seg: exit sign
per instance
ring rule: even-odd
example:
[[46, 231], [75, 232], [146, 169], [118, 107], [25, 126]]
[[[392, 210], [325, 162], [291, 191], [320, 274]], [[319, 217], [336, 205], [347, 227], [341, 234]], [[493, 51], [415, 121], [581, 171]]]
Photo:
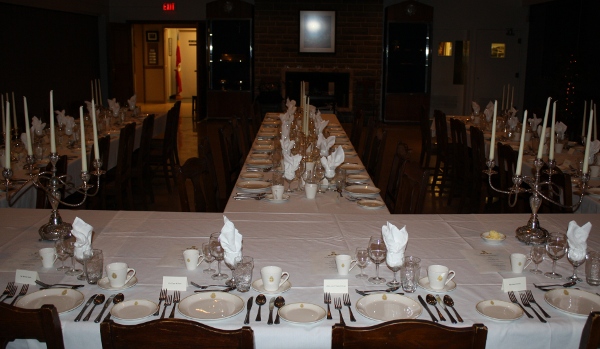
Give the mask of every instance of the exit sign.
[[162, 11], [175, 11], [175, 3], [173, 2], [169, 2], [167, 3], [163, 3], [162, 9], [164, 10]]

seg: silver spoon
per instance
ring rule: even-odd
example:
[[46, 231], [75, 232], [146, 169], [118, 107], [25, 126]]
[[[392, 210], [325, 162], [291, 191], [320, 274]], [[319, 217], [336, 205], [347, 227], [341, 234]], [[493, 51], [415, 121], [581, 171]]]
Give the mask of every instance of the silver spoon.
[[[120, 293], [118, 293], [113, 299], [113, 309], [115, 305], [123, 301], [125, 297], [124, 298], [124, 294]], [[104, 321], [105, 321], [111, 318], [111, 313], [109, 310], [109, 312], [105, 318], [104, 317]], [[112, 308], [111, 309], [112, 311]]]
[[534, 284], [535, 287], [541, 289], [549, 287], [563, 287], [567, 288], [576, 285], [576, 283], [575, 281], [571, 281], [564, 284], [558, 284], [542, 285], [538, 285]]
[[434, 296], [430, 294], [427, 294], [426, 297], [426, 302], [429, 304], [434, 306], [436, 310], [441, 321], [446, 321], [445, 317], [442, 314], [437, 306], [437, 302]]
[[102, 304], [105, 300], [105, 296], [102, 294], [98, 294], [94, 299], [94, 304], [92, 308], [86, 316], [84, 317], [83, 321], [88, 321], [92, 313], [96, 306]]
[[[282, 296], [278, 296], [275, 300], [274, 304], [278, 309], [284, 306], [285, 305], [285, 301], [283, 297]], [[277, 311], [277, 314], [274, 324], [279, 324], [280, 322], [280, 318], [279, 311]]]
[[263, 294], [259, 294], [256, 299], [255, 301], [256, 303], [259, 307], [255, 321], [261, 321], [261, 306], [265, 304], [266, 304], [266, 296]]
[[453, 309], [458, 321], [462, 323], [463, 322], [464, 322], [463, 320], [454, 307], [454, 302], [452, 298], [450, 296], [446, 295], [445, 295], [443, 299], [445, 305], [446, 305]]

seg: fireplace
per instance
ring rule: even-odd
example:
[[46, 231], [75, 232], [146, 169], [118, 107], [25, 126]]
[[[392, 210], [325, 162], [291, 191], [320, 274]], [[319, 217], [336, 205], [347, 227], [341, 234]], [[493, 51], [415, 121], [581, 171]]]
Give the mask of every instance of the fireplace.
[[283, 83], [282, 94], [282, 98], [289, 98], [299, 102], [300, 96], [300, 85], [302, 80], [308, 83], [308, 95], [311, 99], [311, 104], [319, 108], [330, 108], [334, 111], [344, 111], [348, 112], [352, 111], [353, 89], [353, 84], [352, 71], [347, 69], [291, 68], [282, 69], [282, 79]]

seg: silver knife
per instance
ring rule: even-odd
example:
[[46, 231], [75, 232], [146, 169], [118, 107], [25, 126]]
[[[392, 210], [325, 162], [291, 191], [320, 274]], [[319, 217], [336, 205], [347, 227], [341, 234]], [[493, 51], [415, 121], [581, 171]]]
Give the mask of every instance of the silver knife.
[[439, 321], [437, 319], [428, 307], [427, 303], [424, 300], [421, 295], [418, 295], [418, 299], [419, 301], [422, 305], [427, 311], [429, 314], [432, 320], [432, 321], [437, 322]]
[[244, 322], [244, 324], [249, 324], [249, 321], [250, 311], [252, 307], [253, 303], [253, 297], [250, 297], [247, 302], [247, 313]]
[[456, 320], [451, 314], [442, 300], [439, 296], [440, 295], [435, 295], [436, 299], [441, 306], [445, 311], [449, 317], [452, 323], [456, 324], [457, 322]]
[[82, 310], [81, 311], [74, 320], [76, 322], [80, 321], [85, 311], [88, 307], [93, 301], [97, 295], [98, 294], [95, 294], [91, 296], [85, 304]]
[[273, 297], [270, 299], [269, 306], [269, 316], [267, 324], [270, 325], [274, 324], [273, 323], [273, 313], [275, 298], [277, 297]]
[[103, 314], [107, 308], [112, 302], [112, 301], [115, 296], [114, 294], [112, 295], [111, 295], [105, 303], [101, 311], [98, 315], [96, 319], [94, 321], [95, 323], [99, 323], [101, 320]]

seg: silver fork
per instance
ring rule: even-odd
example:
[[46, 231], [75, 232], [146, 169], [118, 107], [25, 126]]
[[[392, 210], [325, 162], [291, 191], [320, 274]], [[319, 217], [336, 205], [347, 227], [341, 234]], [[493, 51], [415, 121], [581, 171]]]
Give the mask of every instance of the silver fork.
[[0, 296], [1, 297], [5, 296], [9, 294], [12, 288], [13, 285], [14, 287], [14, 281], [13, 283], [12, 281], [8, 283], [5, 289], [1, 295]]
[[331, 296], [328, 292], [324, 294], [324, 303], [327, 304], [327, 319], [331, 320], [332, 319], [331, 310], [330, 312]]
[[348, 293], [347, 293], [343, 295], [343, 299], [344, 305], [346, 305], [347, 306], [349, 310], [350, 320], [352, 322], [356, 322], [356, 320], [351, 309], [351, 301]]
[[13, 284], [10, 289], [8, 294], [3, 300], [3, 302], [10, 298], [12, 298], [15, 294], [18, 287], [16, 287], [18, 286]]
[[15, 298], [14, 296], [13, 302], [12, 300], [11, 305], [14, 305], [19, 297], [22, 296], [23, 296], [27, 293], [29, 285], [27, 284], [25, 285], [23, 285], [19, 293]]
[[529, 318], [533, 318], [533, 316], [527, 312], [524, 308], [517, 300], [515, 296], [513, 291], [509, 291], [508, 294], [511, 302], [518, 305]]
[[540, 310], [544, 315], [547, 318], [551, 318], [551, 316], [547, 313], [544, 310], [535, 300], [532, 294], [531, 290], [526, 290], [525, 292], [530, 303], [536, 304]]
[[537, 313], [537, 312], [530, 304], [528, 298], [526, 294], [520, 293], [520, 297], [522, 302], [524, 306], [530, 308], [535, 314], [541, 322], [546, 323], [547, 321]]
[[339, 312], [340, 320], [340, 324], [344, 326], [345, 326], [345, 322], [343, 318], [341, 310], [342, 306], [342, 302], [340, 298], [336, 298], [334, 301], [335, 310], [336, 308]]
[[175, 291], [173, 297], [173, 307], [171, 312], [169, 316], [169, 318], [174, 318], [175, 310], [177, 306], [177, 302], [178, 304], [180, 301], [180, 291]]
[[161, 319], [163, 319], [165, 315], [166, 308], [171, 305], [173, 296], [167, 296], [165, 299], [163, 306], [163, 311], [161, 315]]
[[162, 302], [166, 299], [167, 291], [166, 289], [161, 289], [159, 296], [159, 302], [158, 307], [156, 311], [153, 315], [154, 316], [158, 316], [160, 312], [160, 307]]

